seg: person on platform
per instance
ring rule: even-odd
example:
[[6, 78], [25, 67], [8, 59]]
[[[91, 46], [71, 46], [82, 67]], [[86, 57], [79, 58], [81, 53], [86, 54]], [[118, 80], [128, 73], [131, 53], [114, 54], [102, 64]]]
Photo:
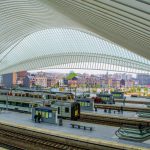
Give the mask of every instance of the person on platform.
[[126, 97], [124, 97], [123, 104], [124, 107], [125, 105], [125, 103]]
[[120, 111], [123, 115], [123, 106], [121, 106]]
[[35, 113], [34, 118], [36, 124], [37, 121], [37, 117], [38, 117]]
[[139, 125], [140, 134], [142, 134], [142, 127], [143, 127], [141, 123]]
[[42, 117], [40, 113], [39, 112], [37, 117], [39, 124], [41, 121], [41, 119]]

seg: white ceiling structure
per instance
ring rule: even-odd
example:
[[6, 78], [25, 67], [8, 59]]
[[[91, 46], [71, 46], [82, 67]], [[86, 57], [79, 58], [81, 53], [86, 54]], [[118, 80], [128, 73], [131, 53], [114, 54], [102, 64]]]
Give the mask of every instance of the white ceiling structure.
[[[58, 66], [63, 67], [69, 64], [73, 63], [75, 68], [79, 68], [78, 62], [81, 68], [86, 68], [85, 63], [92, 62], [90, 69], [105, 69], [105, 67], [109, 70], [119, 70], [119, 67], [112, 67], [112, 65], [124, 67], [120, 70], [122, 71], [134, 72], [134, 69], [150, 72], [150, 0], [69, 0], [1, 0], [0, 3], [0, 74], [15, 71], [34, 69], [51, 66], [51, 67]], [[102, 37], [108, 39], [111, 43], [103, 39], [99, 39]], [[98, 65], [98, 63], [107, 63], [107, 65]], [[123, 47], [112, 44], [111, 42], [115, 43]], [[41, 42], [36, 39], [38, 37]], [[80, 36], [82, 40], [78, 39]], [[75, 40], [76, 44], [72, 41]], [[45, 48], [49, 46], [49, 49]]]

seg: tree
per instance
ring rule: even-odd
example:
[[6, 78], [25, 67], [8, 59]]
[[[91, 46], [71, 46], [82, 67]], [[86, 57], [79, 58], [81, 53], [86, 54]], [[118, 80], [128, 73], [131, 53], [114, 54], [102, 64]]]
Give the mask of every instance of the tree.
[[137, 92], [141, 92], [141, 87], [139, 85], [137, 88]]
[[144, 87], [144, 96], [148, 94], [148, 88], [146, 87]]
[[73, 80], [71, 79], [79, 75], [75, 74], [77, 73], [72, 72], [65, 78], [68, 80]]
[[141, 87], [139, 85], [137, 88], [138, 96], [140, 96], [141, 91]]

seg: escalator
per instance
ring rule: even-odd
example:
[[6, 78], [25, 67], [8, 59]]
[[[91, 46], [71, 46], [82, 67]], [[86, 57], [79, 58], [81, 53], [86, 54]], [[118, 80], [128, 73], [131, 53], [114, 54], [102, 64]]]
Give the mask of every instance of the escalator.
[[142, 142], [146, 140], [149, 140], [150, 138], [150, 127], [148, 126], [146, 127], [142, 126], [139, 130], [139, 127], [138, 126], [134, 126], [124, 125], [121, 127], [115, 132], [116, 136], [117, 136], [121, 139], [136, 141]]

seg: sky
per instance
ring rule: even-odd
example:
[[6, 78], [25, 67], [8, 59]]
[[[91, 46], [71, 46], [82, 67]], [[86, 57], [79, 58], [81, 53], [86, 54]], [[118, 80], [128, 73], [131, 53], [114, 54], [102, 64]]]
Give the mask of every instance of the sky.
[[[93, 70], [79, 69], [41, 69], [43, 70], [39, 69], [41, 70], [35, 70], [27, 71], [33, 73], [34, 73], [42, 71], [43, 72], [58, 73], [69, 73], [73, 71], [74, 72], [83, 74], [84, 73], [91, 75], [89, 74], [96, 74], [94, 75], [99, 74], [106, 74], [108, 72], [110, 74], [118, 73], [122, 73], [122, 74], [125, 72], [117, 72], [111, 71], [97, 70]], [[136, 77], [136, 74], [130, 73], [126, 73], [128, 74], [132, 74], [133, 77]]]
[[104, 74], [108, 71], [96, 70], [92, 70], [78, 69], [44, 69], [40, 70], [32, 70], [28, 72], [40, 72], [38, 71], [48, 72], [63, 73], [70, 73], [71, 71], [83, 74], [83, 73], [92, 74], [103, 74], [104, 72]]

